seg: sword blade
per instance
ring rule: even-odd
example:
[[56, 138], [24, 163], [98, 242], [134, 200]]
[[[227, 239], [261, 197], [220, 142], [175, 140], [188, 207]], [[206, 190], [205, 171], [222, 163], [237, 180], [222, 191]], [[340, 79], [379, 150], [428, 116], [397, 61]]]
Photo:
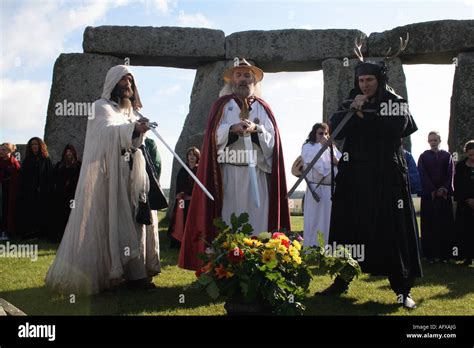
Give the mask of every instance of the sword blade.
[[321, 157], [324, 152], [332, 143], [334, 139], [340, 132], [344, 126], [349, 120], [353, 116], [354, 112], [350, 111], [341, 121], [334, 131], [332, 133], [328, 140], [323, 144], [321, 148], [306, 168], [290, 190], [287, 195], [287, 199], [291, 196], [299, 185], [306, 177], [306, 176], [317, 161]]
[[173, 155], [175, 159], [179, 162], [188, 173], [199, 186], [208, 197], [210, 199], [213, 201], [215, 200], [211, 194], [195, 175], [191, 170], [175, 152], [166, 142], [156, 130], [155, 128], [157, 124], [149, 123], [150, 129], [153, 133], [165, 146]]
[[249, 165], [248, 167], [251, 186], [251, 190], [253, 199], [256, 206], [258, 209], [260, 206], [260, 199], [257, 181], [256, 164], [256, 160], [253, 155], [253, 148], [250, 136], [244, 136], [244, 143], [246, 151], [248, 155], [249, 161]]

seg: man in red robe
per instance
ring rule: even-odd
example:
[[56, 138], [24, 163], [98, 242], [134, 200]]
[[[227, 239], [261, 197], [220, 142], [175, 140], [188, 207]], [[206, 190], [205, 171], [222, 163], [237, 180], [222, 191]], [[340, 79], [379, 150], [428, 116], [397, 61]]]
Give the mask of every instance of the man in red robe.
[[[234, 58], [234, 66], [224, 71], [225, 87], [221, 90], [220, 97], [212, 105], [206, 129], [197, 176], [212, 194], [215, 200], [210, 200], [199, 187], [195, 184], [190, 205], [178, 263], [179, 267], [196, 271], [202, 264], [196, 255], [205, 252], [206, 242], [211, 242], [218, 232], [213, 224], [214, 218], [222, 217], [228, 224], [232, 213], [239, 215], [245, 212], [249, 214], [249, 223], [254, 227], [254, 235], [264, 231], [290, 230], [290, 221], [282, 146], [275, 118], [268, 104], [259, 97], [259, 83], [263, 78], [263, 71], [251, 65], [244, 59]], [[254, 176], [249, 174], [254, 170]]]

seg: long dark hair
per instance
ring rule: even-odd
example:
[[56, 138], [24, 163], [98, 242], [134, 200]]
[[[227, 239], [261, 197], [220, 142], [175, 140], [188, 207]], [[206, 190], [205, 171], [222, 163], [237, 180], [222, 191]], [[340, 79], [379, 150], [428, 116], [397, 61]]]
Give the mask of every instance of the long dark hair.
[[38, 142], [39, 146], [39, 155], [43, 158], [48, 158], [49, 154], [47, 149], [47, 145], [45, 143], [41, 138], [37, 137], [32, 137], [28, 142], [26, 147], [25, 158], [25, 159], [31, 157], [35, 156], [32, 150], [32, 142], [36, 140]]
[[308, 136], [304, 144], [310, 143], [313, 144], [316, 142], [316, 134], [319, 128], [320, 129], [321, 128], [325, 130], [325, 131], [329, 131], [329, 127], [326, 123], [322, 122], [323, 123], [317, 123], [313, 125], [312, 129], [308, 135]]

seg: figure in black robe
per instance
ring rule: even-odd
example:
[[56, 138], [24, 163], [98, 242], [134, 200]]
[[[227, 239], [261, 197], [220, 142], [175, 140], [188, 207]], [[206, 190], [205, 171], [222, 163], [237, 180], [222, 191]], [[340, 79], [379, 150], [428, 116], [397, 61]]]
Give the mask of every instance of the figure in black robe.
[[[338, 173], [335, 179], [336, 186], [333, 198], [329, 240], [329, 244], [358, 245], [364, 246], [363, 260], [359, 257], [361, 267], [363, 271], [375, 275], [387, 275], [392, 288], [397, 295], [403, 295], [403, 306], [411, 308], [416, 307], [409, 293], [415, 278], [422, 276], [415, 213], [411, 199], [406, 160], [401, 147], [401, 138], [408, 136], [418, 129], [408, 110], [406, 101], [394, 93], [387, 83], [385, 63], [376, 64], [368, 63], [360, 63], [356, 68], [355, 88], [350, 92], [349, 100], [355, 100], [357, 96], [368, 97], [367, 102], [360, 102], [360, 118], [355, 113], [336, 138], [340, 140], [345, 139], [341, 160], [338, 165]], [[376, 78], [378, 83], [375, 94], [365, 96], [360, 87], [360, 79], [369, 75]], [[320, 294], [339, 294], [347, 291], [349, 284], [341, 278], [336, 278], [335, 283]], [[331, 130], [335, 129], [347, 113], [343, 111], [334, 114], [330, 119]], [[346, 102], [340, 110], [354, 107], [354, 103]], [[398, 301], [402, 302], [399, 296]]]
[[[435, 259], [440, 259], [445, 264], [452, 255], [452, 250], [454, 238], [454, 219], [452, 199], [453, 191], [453, 176], [454, 166], [452, 157], [449, 152], [437, 148], [436, 151], [432, 150], [427, 150], [420, 155], [418, 162], [418, 168], [422, 185], [421, 196], [420, 221], [421, 223], [421, 241], [422, 255], [427, 258], [429, 263], [434, 263]], [[439, 134], [437, 135], [432, 132], [429, 137], [439, 138]]]
[[20, 178], [19, 201], [20, 207], [17, 211], [17, 224], [21, 235], [24, 239], [47, 238], [50, 226], [49, 222], [51, 218], [51, 199], [54, 185], [53, 178], [53, 165], [48, 154], [46, 144], [39, 137], [34, 137], [28, 141], [24, 160], [22, 162], [20, 172]]
[[470, 265], [474, 256], [474, 189], [474, 140], [465, 145], [467, 146], [465, 152], [470, 156], [457, 163], [454, 178], [454, 198], [457, 203], [455, 222], [456, 228], [459, 251], [459, 256], [465, 259], [465, 265]]
[[65, 228], [67, 224], [71, 208], [75, 204], [73, 202], [81, 167], [81, 163], [78, 159], [77, 153], [73, 145], [67, 144], [63, 151], [61, 161], [57, 163], [54, 169], [54, 205], [52, 225], [48, 239], [52, 242], [59, 242], [62, 238]]

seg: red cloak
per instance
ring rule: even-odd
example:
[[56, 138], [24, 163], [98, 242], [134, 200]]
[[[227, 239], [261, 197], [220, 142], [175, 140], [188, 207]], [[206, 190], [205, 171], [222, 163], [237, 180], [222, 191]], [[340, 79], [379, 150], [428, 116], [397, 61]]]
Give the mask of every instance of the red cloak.
[[4, 215], [4, 220], [1, 227], [6, 229], [9, 237], [13, 238], [17, 238], [16, 227], [16, 202], [18, 194], [18, 184], [20, 165], [16, 158], [14, 156], [10, 156], [8, 159], [4, 159], [0, 160], [0, 185], [3, 183], [4, 179], [8, 178], [8, 202], [4, 202], [3, 208], [0, 204], [0, 209], [4, 209], [3, 213]]
[[[235, 96], [229, 95], [219, 98], [211, 107], [203, 143], [197, 176], [213, 196], [215, 200], [211, 201], [205, 194], [198, 185], [194, 185], [193, 191], [179, 257], [178, 266], [185, 269], [196, 270], [202, 266], [202, 261], [196, 256], [200, 253], [204, 253], [206, 246], [205, 241], [210, 243], [218, 233], [212, 221], [221, 215], [223, 201], [222, 178], [217, 156], [216, 132], [222, 116], [224, 106]], [[290, 232], [290, 220], [285, 173], [283, 155], [279, 131], [273, 113], [268, 104], [258, 97], [254, 98], [263, 106], [274, 128], [275, 134], [272, 162], [272, 169], [270, 181], [269, 198], [268, 231], [285, 229]]]

